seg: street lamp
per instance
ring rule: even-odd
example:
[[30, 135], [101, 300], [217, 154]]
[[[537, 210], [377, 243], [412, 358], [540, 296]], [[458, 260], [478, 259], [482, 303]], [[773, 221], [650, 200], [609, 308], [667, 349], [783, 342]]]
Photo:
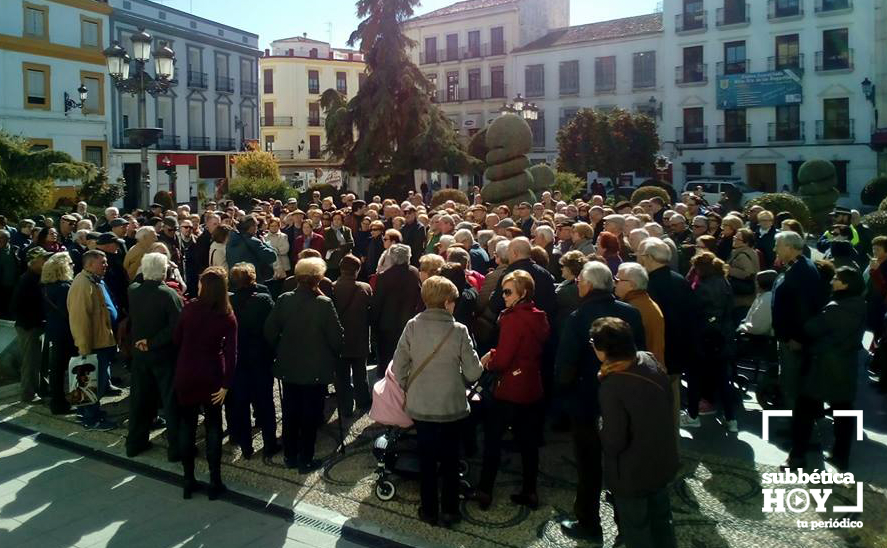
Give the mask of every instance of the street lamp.
[[245, 151], [245, 143], [244, 130], [246, 126], [246, 123], [242, 121], [239, 117], [235, 116], [234, 121], [234, 125], [235, 131], [239, 131], [240, 141], [240, 145], [237, 150]]
[[648, 102], [654, 115], [658, 116], [660, 122], [663, 118], [663, 103], [659, 102], [655, 97], [656, 96], [651, 96]]
[[155, 77], [150, 76], [145, 69], [152, 56], [151, 47], [154, 38], [141, 27], [131, 38], [133, 57], [136, 63], [136, 71], [130, 76], [130, 58], [125, 49], [116, 41], [103, 51], [106, 60], [108, 72], [119, 92], [138, 96], [138, 127], [125, 129], [124, 133], [131, 144], [140, 148], [141, 154], [140, 180], [143, 190], [142, 204], [146, 207], [150, 201], [150, 180], [147, 147], [154, 145], [163, 132], [162, 128], [146, 127], [146, 94], [150, 94], [154, 97], [167, 93], [172, 85], [170, 78], [174, 75], [175, 54], [173, 50], [165, 45], [157, 49], [153, 54], [155, 62]]
[[876, 100], [876, 86], [866, 77], [861, 84], [863, 93], [865, 98], [870, 101], [875, 108], [874, 111], [874, 127], [877, 128], [878, 126], [878, 112]]
[[511, 114], [515, 114], [521, 116], [524, 120], [533, 121], [538, 119], [539, 109], [535, 103], [527, 103], [520, 93], [512, 100], [512, 104], [503, 103], [503, 105], [499, 111], [500, 115]]
[[84, 84], [82, 82], [77, 89], [80, 101], [78, 102], [71, 99], [68, 92], [64, 92], [64, 110], [66, 117], [70, 110], [81, 108], [82, 109], [87, 99], [88, 91]]

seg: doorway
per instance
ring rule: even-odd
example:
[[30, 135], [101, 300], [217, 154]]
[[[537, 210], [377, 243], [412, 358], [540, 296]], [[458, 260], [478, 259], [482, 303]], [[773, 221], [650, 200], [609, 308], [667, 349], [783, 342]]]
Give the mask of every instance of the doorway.
[[140, 206], [141, 194], [140, 182], [141, 168], [140, 163], [125, 163], [123, 167], [123, 176], [125, 180], [124, 210], [131, 211]]
[[776, 168], [776, 164], [749, 164], [746, 166], [747, 174], [747, 181], [749, 186], [756, 191], [771, 193], [776, 191], [777, 181]]

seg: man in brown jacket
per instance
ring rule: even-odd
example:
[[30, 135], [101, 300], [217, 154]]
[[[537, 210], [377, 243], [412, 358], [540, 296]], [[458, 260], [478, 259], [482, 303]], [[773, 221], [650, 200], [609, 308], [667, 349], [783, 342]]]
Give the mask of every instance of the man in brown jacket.
[[629, 262], [620, 265], [616, 279], [615, 292], [619, 299], [633, 306], [640, 312], [644, 328], [647, 351], [651, 352], [662, 367], [665, 368], [665, 330], [664, 317], [659, 307], [651, 298], [647, 292], [647, 287], [649, 279], [646, 271], [640, 264]]
[[157, 240], [157, 235], [153, 227], [146, 226], [138, 229], [135, 235], [137, 242], [126, 254], [124, 261], [124, 267], [127, 273], [130, 283], [134, 280], [141, 264], [141, 260], [144, 255], [149, 252], [150, 248]]
[[[114, 333], [118, 312], [103, 280], [108, 267], [108, 262], [105, 253], [99, 250], [91, 250], [83, 254], [83, 270], [75, 277], [68, 294], [67, 301], [70, 327], [78, 353], [81, 357], [96, 354], [98, 362], [98, 386], [97, 395], [99, 399], [108, 394], [110, 387], [110, 367], [116, 355], [116, 341]], [[98, 402], [82, 408], [82, 424], [88, 429], [110, 430], [118, 426], [112, 421], [108, 421]]]
[[369, 324], [373, 292], [370, 284], [355, 280], [361, 265], [360, 259], [350, 254], [343, 257], [339, 264], [340, 276], [333, 284], [332, 297], [344, 331], [344, 344], [341, 357], [337, 365], [335, 384], [340, 415], [344, 417], [352, 417], [355, 402], [361, 413], [370, 409], [372, 401], [367, 379], [366, 364], [369, 351]]

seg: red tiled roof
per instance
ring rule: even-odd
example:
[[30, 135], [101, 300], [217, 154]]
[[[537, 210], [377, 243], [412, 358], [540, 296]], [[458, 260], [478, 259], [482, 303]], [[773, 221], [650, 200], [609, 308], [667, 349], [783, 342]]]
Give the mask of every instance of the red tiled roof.
[[564, 45], [602, 40], [609, 40], [656, 33], [663, 31], [662, 13], [657, 13], [649, 14], [557, 29], [538, 39], [520, 48], [515, 49], [514, 52], [520, 52], [545, 49]]
[[453, 4], [413, 18], [407, 21], [415, 21], [444, 16], [462, 13], [468, 11], [478, 9], [494, 7], [502, 5], [513, 4], [517, 0], [465, 0]]

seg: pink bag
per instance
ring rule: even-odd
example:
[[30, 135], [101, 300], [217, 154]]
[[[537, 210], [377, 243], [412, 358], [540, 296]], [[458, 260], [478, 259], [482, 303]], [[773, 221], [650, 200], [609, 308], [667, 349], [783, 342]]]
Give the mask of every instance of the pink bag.
[[394, 375], [392, 366], [389, 362], [384, 378], [376, 382], [373, 388], [372, 403], [370, 414], [370, 418], [379, 423], [386, 425], [407, 428], [413, 426], [413, 421], [404, 410], [405, 394]]

